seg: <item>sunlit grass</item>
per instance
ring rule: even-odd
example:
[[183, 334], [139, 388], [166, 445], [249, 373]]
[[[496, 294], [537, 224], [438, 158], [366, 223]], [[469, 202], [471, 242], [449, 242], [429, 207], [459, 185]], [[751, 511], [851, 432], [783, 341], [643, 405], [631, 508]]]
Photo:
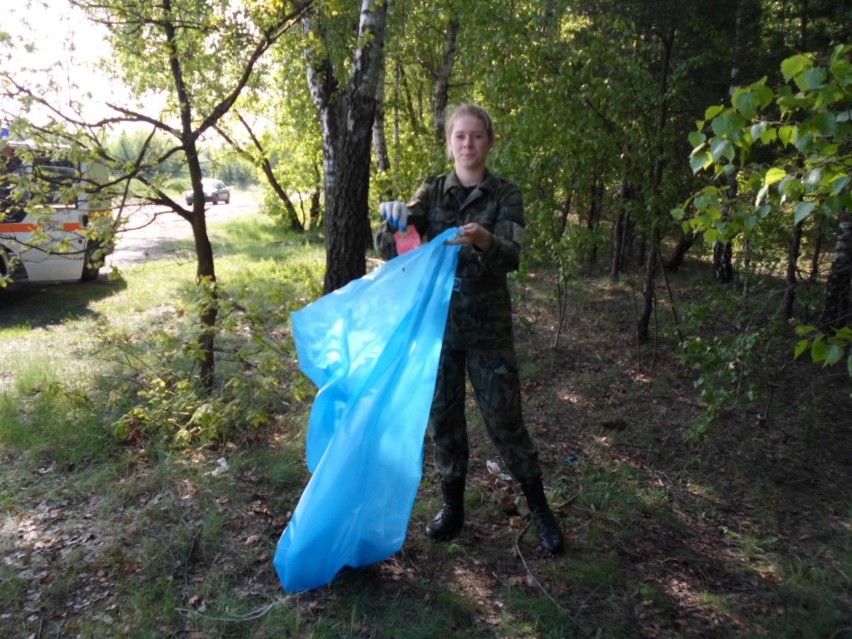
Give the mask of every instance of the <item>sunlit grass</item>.
[[[132, 346], [145, 347], [146, 335], [167, 335], [193, 329], [197, 311], [191, 302], [196, 293], [194, 260], [165, 258], [123, 268], [117, 280], [86, 285], [72, 284], [25, 289], [14, 301], [21, 310], [19, 324], [9, 319], [0, 323], [0, 444], [66, 457], [76, 455], [89, 455], [103, 445], [102, 438], [114, 436], [111, 416], [93, 408], [99, 393], [110, 394], [111, 376], [117, 363], [103, 341], [106, 335], [112, 340], [126, 340], [128, 364], [151, 366], [156, 364], [156, 354], [149, 350], [139, 350], [139, 360], [133, 360]], [[211, 225], [221, 297], [224, 303], [220, 318], [227, 322], [229, 303], [252, 308], [255, 313], [278, 313], [281, 325], [286, 324], [289, 311], [306, 303], [318, 294], [323, 268], [321, 244], [308, 244], [303, 238], [283, 231], [263, 215], [247, 220]], [[221, 341], [228, 343], [227, 325], [223, 325]], [[119, 397], [105, 401], [118, 408]], [[87, 396], [95, 400], [87, 407]]]

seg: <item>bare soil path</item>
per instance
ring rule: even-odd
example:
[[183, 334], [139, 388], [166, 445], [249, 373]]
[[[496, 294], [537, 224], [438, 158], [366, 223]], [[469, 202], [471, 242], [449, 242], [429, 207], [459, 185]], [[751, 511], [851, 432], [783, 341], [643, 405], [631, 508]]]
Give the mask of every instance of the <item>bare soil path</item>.
[[[125, 229], [120, 234], [113, 252], [106, 260], [106, 266], [121, 268], [155, 259], [161, 258], [173, 252], [176, 242], [188, 240], [192, 238], [192, 230], [188, 222], [172, 211], [166, 211], [161, 207], [148, 205], [126, 209], [124, 214], [128, 221]], [[259, 208], [256, 193], [244, 191], [232, 191], [231, 203], [214, 205], [208, 203], [206, 213], [208, 226], [257, 214]]]

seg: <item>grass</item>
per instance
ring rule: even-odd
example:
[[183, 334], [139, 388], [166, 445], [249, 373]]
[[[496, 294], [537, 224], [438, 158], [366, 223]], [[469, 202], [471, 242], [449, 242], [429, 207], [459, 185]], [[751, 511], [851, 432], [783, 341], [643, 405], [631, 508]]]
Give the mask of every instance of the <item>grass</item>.
[[[572, 283], [570, 329], [554, 341], [553, 303], [545, 275], [518, 282], [519, 339], [528, 423], [539, 444], [548, 492], [568, 537], [568, 553], [558, 560], [543, 555], [537, 548], [535, 529], [498, 508], [504, 491], [518, 489], [489, 475], [484, 462], [498, 459], [475, 410], [469, 416], [472, 452], [465, 531], [450, 544], [431, 543], [419, 532], [441, 503], [435, 477], [427, 463], [404, 550], [385, 562], [342, 574], [328, 587], [294, 595], [282, 592], [272, 566], [275, 545], [309, 477], [304, 464], [305, 426], [314, 388], [296, 371], [288, 314], [318, 296], [321, 281], [323, 246], [281, 231], [264, 218], [211, 227], [221, 299], [217, 390], [203, 397], [187, 381], [195, 370], [191, 350], [197, 299], [192, 262], [165, 258], [125, 269], [120, 280], [3, 292], [0, 339], [0, 623], [19, 636], [142, 637], [339, 637], [530, 639], [581, 637], [838, 637], [851, 633], [852, 515], [847, 495], [849, 435], [835, 428], [849, 401], [829, 383], [810, 383], [807, 393], [776, 391], [787, 412], [775, 408], [772, 429], [755, 429], [752, 404], [736, 403], [700, 443], [684, 437], [701, 410], [694, 398], [692, 369], [676, 360], [676, 341], [664, 326], [656, 350], [632, 346], [632, 287], [589, 276]], [[702, 300], [708, 293], [688, 272], [673, 284]], [[795, 389], [814, 372], [797, 365], [798, 377], [771, 379]]]

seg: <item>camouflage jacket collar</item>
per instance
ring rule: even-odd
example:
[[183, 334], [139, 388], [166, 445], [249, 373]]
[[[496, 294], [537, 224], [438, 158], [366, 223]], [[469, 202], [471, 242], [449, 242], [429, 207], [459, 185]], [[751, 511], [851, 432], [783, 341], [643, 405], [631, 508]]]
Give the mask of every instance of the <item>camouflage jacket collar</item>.
[[[496, 179], [487, 169], [484, 178], [476, 187], [474, 192], [478, 191], [485, 192], [493, 192], [496, 187]], [[453, 189], [458, 189], [463, 190], [465, 187], [461, 184], [454, 169], [447, 176], [444, 183], [443, 192], [444, 196]]]

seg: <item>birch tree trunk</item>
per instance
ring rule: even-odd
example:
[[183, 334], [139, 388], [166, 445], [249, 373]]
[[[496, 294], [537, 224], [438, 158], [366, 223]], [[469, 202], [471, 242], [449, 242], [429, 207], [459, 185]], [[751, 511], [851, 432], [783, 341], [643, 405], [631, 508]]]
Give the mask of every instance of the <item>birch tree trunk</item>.
[[308, 79], [312, 97], [318, 109], [322, 130], [325, 198], [326, 264], [324, 291], [329, 293], [364, 275], [366, 271], [366, 251], [371, 242], [368, 201], [372, 131], [376, 108], [376, 98], [381, 66], [388, 4], [383, 0], [361, 0], [357, 42], [354, 49], [350, 74], [345, 87], [336, 76], [329, 53], [332, 49], [321, 26], [321, 18], [314, 11], [304, 19], [304, 29], [313, 40], [323, 44], [308, 49]]
[[378, 63], [378, 74], [376, 94], [376, 107], [373, 128], [373, 144], [377, 165], [377, 169], [379, 173], [385, 173], [390, 170], [391, 166], [388, 150], [385, 132], [386, 125], [384, 104], [385, 100], [386, 74], [386, 65], [383, 46], [382, 46]]

